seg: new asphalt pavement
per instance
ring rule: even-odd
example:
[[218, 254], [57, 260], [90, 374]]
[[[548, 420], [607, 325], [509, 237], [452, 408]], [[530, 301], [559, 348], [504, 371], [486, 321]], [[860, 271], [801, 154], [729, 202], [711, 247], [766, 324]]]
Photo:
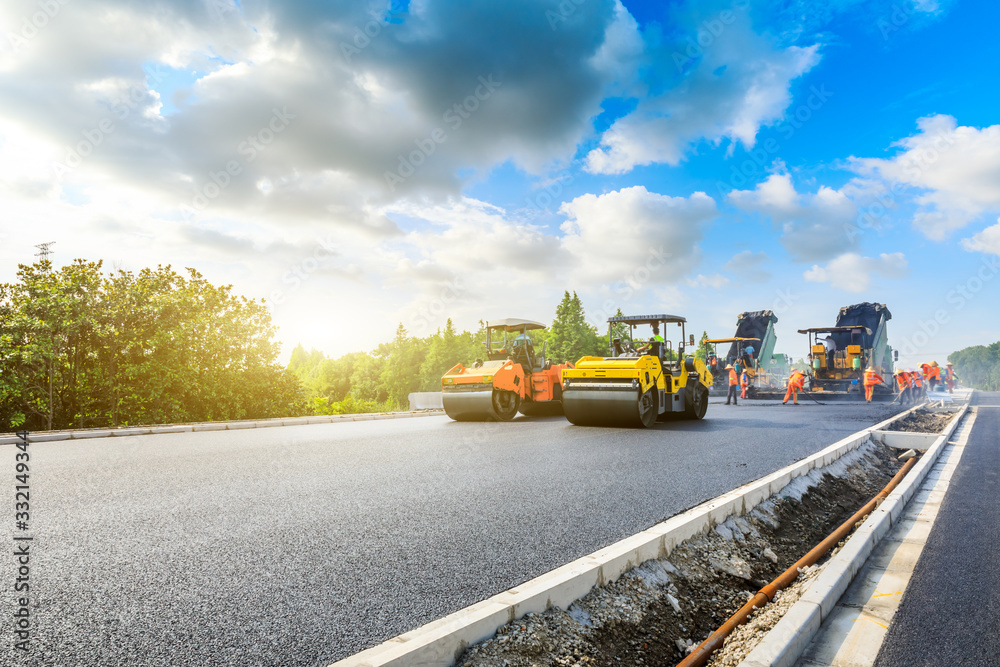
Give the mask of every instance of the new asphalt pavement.
[[[15, 651], [11, 611], [18, 608], [13, 586], [19, 566], [13, 556], [0, 560], [3, 617], [0, 656], [30, 665], [325, 665], [504, 590], [639, 531], [681, 511], [805, 457], [902, 409], [896, 406], [852, 404], [785, 406], [747, 401], [734, 408], [712, 401], [705, 421], [663, 423], [648, 431], [572, 426], [562, 418], [522, 419], [502, 424], [456, 423], [443, 416], [246, 430], [137, 436], [30, 444], [30, 531], [16, 531], [11, 501], [0, 531], [5, 545], [14, 545], [13, 534], [30, 535], [30, 654]], [[15, 447], [0, 447], [3, 494], [14, 499]]]
[[975, 423], [920, 558], [875, 662], [875, 667], [937, 667], [943, 665], [961, 665], [965, 667], [994, 667], [1000, 664], [1000, 468], [1000, 394], [977, 392], [972, 404], [979, 406]]

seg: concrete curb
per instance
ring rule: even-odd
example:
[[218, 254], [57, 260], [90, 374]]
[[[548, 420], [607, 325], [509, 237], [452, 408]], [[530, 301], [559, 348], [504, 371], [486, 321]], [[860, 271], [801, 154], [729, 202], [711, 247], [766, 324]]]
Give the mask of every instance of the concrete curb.
[[[376, 413], [286, 418], [250, 421], [209, 422], [130, 427], [124, 428], [72, 430], [62, 431], [31, 432], [28, 437], [28, 443], [127, 436], [173, 433], [230, 430], [348, 422], [433, 416], [444, 415], [443, 409], [432, 411]], [[22, 441], [14, 434], [0, 434], [0, 446], [17, 444]]]
[[970, 392], [964, 405], [912, 470], [893, 491], [850, 537], [842, 549], [832, 558], [800, 598], [756, 647], [748, 654], [738, 667], [793, 667], [806, 649], [824, 621], [832, 612], [839, 600], [882, 539], [900, 519], [910, 498], [916, 493], [957, 427], [968, 411], [972, 396]]
[[529, 613], [540, 613], [551, 607], [566, 607], [589, 592], [595, 586], [606, 584], [649, 559], [667, 557], [674, 548], [685, 540], [711, 529], [731, 516], [746, 514], [758, 504], [781, 490], [794, 478], [826, 466], [868, 441], [872, 431], [880, 429], [921, 406], [916, 406], [880, 423], [849, 436], [807, 458], [675, 516], [648, 529], [560, 567], [518, 586], [335, 663], [334, 667], [365, 667], [402, 666], [450, 667], [467, 647], [492, 636], [498, 628]]

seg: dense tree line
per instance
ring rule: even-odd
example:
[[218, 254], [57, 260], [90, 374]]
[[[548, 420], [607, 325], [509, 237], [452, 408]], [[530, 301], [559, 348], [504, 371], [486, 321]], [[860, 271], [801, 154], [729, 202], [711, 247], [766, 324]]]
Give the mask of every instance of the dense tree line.
[[[297, 345], [286, 369], [278, 365], [279, 343], [265, 303], [234, 295], [231, 286], [214, 286], [192, 268], [182, 275], [168, 267], [104, 273], [102, 263], [78, 260], [57, 270], [47, 261], [19, 267], [16, 282], [0, 285], [0, 431], [102, 427], [407, 409], [409, 392], [439, 390], [441, 376], [457, 363], [469, 364], [485, 355], [486, 330], [483, 321], [476, 331], [457, 331], [450, 319], [432, 336], [414, 337], [400, 324], [393, 339], [369, 352], [353, 352], [334, 359]], [[578, 294], [566, 292], [555, 310], [550, 329], [530, 332], [537, 350], [557, 363], [607, 353], [609, 337], [588, 323]], [[627, 335], [625, 326], [613, 335]]]
[[948, 356], [948, 361], [952, 363], [961, 383], [965, 386], [987, 391], [1000, 391], [1000, 341], [986, 346], [973, 346], [954, 352]]
[[[440, 390], [442, 375], [458, 363], [470, 364], [477, 358], [485, 358], [486, 324], [481, 321], [477, 332], [457, 331], [449, 318], [442, 329], [428, 337], [411, 337], [401, 323], [392, 342], [381, 345], [370, 353], [352, 353], [333, 359], [316, 350], [308, 351], [300, 345], [293, 350], [288, 368], [301, 380], [310, 398], [310, 407], [316, 414], [340, 414], [380, 410], [407, 409], [409, 392]], [[550, 329], [530, 332], [536, 350], [540, 352], [544, 347], [546, 356], [556, 361], [574, 361], [585, 355], [604, 355], [607, 349], [607, 336], [599, 335], [596, 328], [587, 323], [582, 302], [575, 293], [566, 292], [556, 311]]]
[[288, 416], [306, 411], [305, 395], [296, 377], [277, 363], [279, 344], [274, 340], [275, 328], [265, 304], [234, 295], [230, 286], [214, 287], [192, 268], [183, 276], [169, 267], [104, 273], [101, 263], [78, 260], [55, 271], [48, 261], [19, 266], [16, 282], [0, 285], [0, 430], [77, 428]]

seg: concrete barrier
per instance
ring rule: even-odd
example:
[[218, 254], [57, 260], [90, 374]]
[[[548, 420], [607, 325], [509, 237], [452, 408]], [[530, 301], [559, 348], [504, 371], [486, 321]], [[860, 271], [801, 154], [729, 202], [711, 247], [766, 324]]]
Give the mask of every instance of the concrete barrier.
[[409, 406], [410, 411], [435, 409], [436, 410], [443, 410], [443, 399], [442, 394], [439, 390], [438, 392], [416, 392], [408, 394]]
[[814, 636], [881, 540], [901, 518], [906, 505], [912, 496], [916, 494], [928, 473], [968, 410], [969, 405], [967, 401], [920, 460], [901, 482], [851, 536], [840, 551], [831, 558], [819, 575], [758, 645], [746, 657], [738, 667], [794, 667]]

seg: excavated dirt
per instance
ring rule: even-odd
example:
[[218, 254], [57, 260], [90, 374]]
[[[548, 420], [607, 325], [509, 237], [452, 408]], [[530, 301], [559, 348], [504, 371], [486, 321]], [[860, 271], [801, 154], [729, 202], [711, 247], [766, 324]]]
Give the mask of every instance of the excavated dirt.
[[[760, 589], [795, 562], [881, 490], [900, 466], [889, 449], [870, 443], [824, 469], [798, 478], [745, 516], [731, 518], [708, 533], [696, 536], [674, 549], [666, 559], [647, 561], [606, 586], [596, 588], [565, 610], [557, 607], [540, 614], [532, 614], [499, 629], [495, 637], [468, 648], [456, 664], [462, 667], [648, 666], [676, 664]], [[818, 568], [808, 568], [796, 584], [753, 618], [747, 629], [713, 658], [715, 667], [737, 663], [780, 617], [780, 610], [797, 600], [803, 577], [814, 577]]]
[[956, 411], [946, 412], [930, 412], [921, 408], [892, 423], [886, 430], [925, 433], [940, 433], [953, 418]]

